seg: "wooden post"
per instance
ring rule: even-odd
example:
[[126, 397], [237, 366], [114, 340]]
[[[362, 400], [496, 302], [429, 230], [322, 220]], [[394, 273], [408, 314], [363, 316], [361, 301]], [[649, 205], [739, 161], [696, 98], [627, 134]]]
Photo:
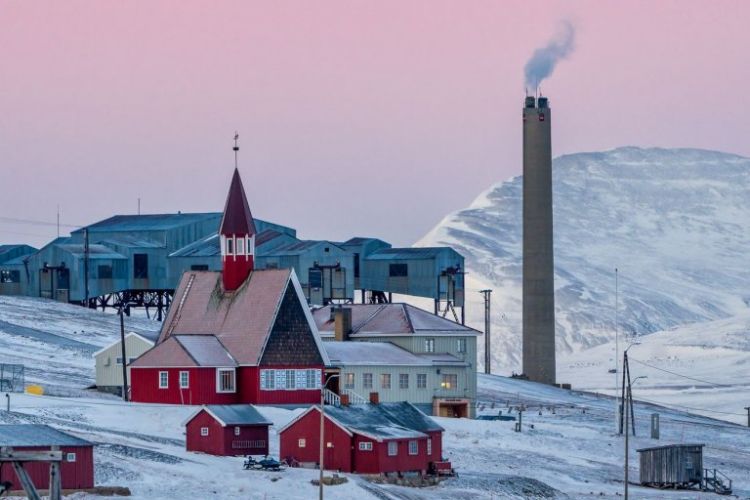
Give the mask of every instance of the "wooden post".
[[23, 467], [22, 463], [17, 461], [13, 461], [12, 466], [27, 496], [31, 500], [40, 500], [40, 497], [33, 483], [27, 473]]
[[128, 390], [127, 369], [126, 346], [125, 340], [124, 317], [123, 303], [121, 301], [119, 313], [120, 317], [120, 329], [121, 345], [122, 367], [122, 375], [123, 379], [122, 390], [122, 399], [127, 402], [128, 398], [127, 392]]
[[[50, 464], [49, 493], [49, 500], [61, 500], [61, 485], [60, 462], [56, 461], [52, 461]], [[52, 446], [51, 449], [53, 451], [59, 451], [59, 446]]]

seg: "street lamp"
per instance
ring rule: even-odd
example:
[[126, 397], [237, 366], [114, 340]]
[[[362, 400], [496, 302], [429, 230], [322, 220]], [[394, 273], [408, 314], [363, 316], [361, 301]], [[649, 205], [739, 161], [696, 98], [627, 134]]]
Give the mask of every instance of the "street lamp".
[[325, 444], [324, 433], [324, 415], [325, 393], [328, 383], [335, 378], [339, 378], [339, 374], [331, 374], [321, 388], [320, 413], [320, 438], [319, 461], [319, 467], [320, 471], [319, 478], [319, 500], [323, 500], [323, 488], [324, 466], [324, 448]]
[[[624, 498], [627, 500], [628, 498], [629, 465], [629, 431], [628, 427], [629, 425], [628, 421], [629, 413], [627, 407], [624, 408], [625, 423], [624, 427], [625, 437], [625, 461], [624, 470], [625, 476], [624, 485]], [[639, 376], [632, 381], [628, 387], [628, 391], [625, 400], [627, 402], [632, 406], [632, 395], [631, 388], [638, 380], [647, 378], [647, 376]], [[637, 344], [631, 344], [628, 349], [634, 345]], [[627, 355], [627, 348], [624, 354]]]

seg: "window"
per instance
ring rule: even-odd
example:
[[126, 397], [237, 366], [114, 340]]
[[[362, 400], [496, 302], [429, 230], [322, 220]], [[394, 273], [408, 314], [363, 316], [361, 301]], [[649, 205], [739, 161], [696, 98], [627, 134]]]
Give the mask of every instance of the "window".
[[389, 441], [388, 444], [388, 455], [391, 456], [397, 456], [398, 452], [398, 442], [394, 441]]
[[355, 253], [353, 254], [354, 260], [354, 277], [359, 279], [360, 275], [360, 257], [359, 253]]
[[194, 271], [207, 271], [209, 270], [209, 266], [206, 264], [193, 264], [195, 265], [191, 265], [191, 270]]
[[242, 429], [238, 426], [235, 426], [234, 429], [234, 435], [236, 436], [240, 436], [241, 430]]
[[402, 389], [408, 389], [409, 387], [409, 374], [399, 374], [399, 388]]
[[391, 374], [390, 374], [384, 373], [386, 374], [381, 374], [381, 388], [384, 389], [390, 389], [391, 387]]
[[97, 271], [98, 279], [112, 279], [113, 276], [112, 267], [111, 265], [98, 265]]
[[355, 386], [355, 380], [354, 373], [345, 373], [344, 376], [344, 385], [346, 389], [353, 389]]
[[461, 339], [457, 339], [457, 352], [460, 353], [465, 353], [466, 351], [466, 339], [464, 338], [459, 338]]
[[275, 370], [261, 370], [261, 390], [271, 390], [275, 389]]
[[309, 287], [314, 289], [315, 288], [322, 288], [323, 279], [323, 275], [321, 269], [309, 269], [308, 275], [308, 279]]
[[417, 374], [417, 388], [420, 389], [426, 389], [427, 387], [427, 375], [425, 374]]
[[428, 338], [424, 340], [425, 344], [425, 352], [430, 353], [434, 353], [435, 351], [435, 339], [433, 338]]
[[389, 277], [408, 277], [408, 264], [389, 264]]
[[321, 370], [317, 369], [306, 370], [306, 388], [311, 389], [317, 389], [321, 387]]
[[441, 388], [449, 390], [455, 390], [457, 387], [457, 374], [442, 374]]
[[66, 456], [66, 462], [76, 462], [77, 457], [76, 454], [77, 453], [67, 453]]
[[133, 265], [134, 263], [133, 272], [133, 278], [138, 279], [148, 279], [148, 254], [133, 254]]
[[304, 438], [300, 438], [298, 441], [298, 447], [301, 448], [305, 448], [306, 446], [306, 439]]
[[[137, 358], [135, 357], [128, 357], [128, 364], [130, 364], [134, 362]], [[122, 357], [117, 357], [116, 359], [116, 363], [119, 365], [123, 364], [122, 363]]]
[[408, 444], [408, 451], [409, 455], [417, 455], [418, 453], [418, 441], [414, 440], [410, 440]]
[[295, 379], [296, 377], [296, 370], [286, 370], [286, 375], [285, 388], [288, 390], [294, 390], [296, 387]]
[[235, 369], [217, 369], [217, 392], [222, 393], [231, 393], [235, 392]]
[[363, 388], [366, 389], [372, 389], [373, 387], [373, 374], [371, 373], [363, 373], [362, 376], [362, 380]]
[[201, 436], [205, 437], [209, 435], [209, 428], [207, 427], [201, 427]]
[[117, 357], [116, 359], [116, 363], [117, 365], [121, 365], [122, 363], [122, 359], [124, 358], [120, 357]]
[[159, 387], [160, 389], [164, 389], [168, 388], [168, 372], [166, 371], [160, 371], [159, 374]]
[[431, 438], [428, 438], [427, 441], [426, 451], [428, 456], [432, 455], [432, 442]]
[[2, 270], [0, 273], [0, 283], [20, 283], [20, 271], [16, 270]]
[[359, 450], [362, 451], [372, 451], [373, 447], [373, 443], [368, 441], [369, 442], [359, 442]]
[[180, 387], [181, 389], [188, 388], [189, 388], [189, 372], [187, 371], [180, 371], [180, 377], [179, 381]]
[[245, 238], [238, 238], [236, 241], [236, 251], [237, 255], [243, 255], [245, 254], [244, 249]]
[[226, 237], [226, 255], [233, 255], [234, 253], [234, 244], [233, 246], [234, 241], [232, 237], [228, 237], [227, 239]]

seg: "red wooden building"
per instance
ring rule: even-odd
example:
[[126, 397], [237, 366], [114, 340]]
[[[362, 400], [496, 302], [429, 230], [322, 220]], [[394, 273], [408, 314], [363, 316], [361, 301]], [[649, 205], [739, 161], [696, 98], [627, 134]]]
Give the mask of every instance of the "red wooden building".
[[265, 418], [252, 405], [208, 405], [201, 408], [188, 418], [183, 424], [186, 428], [186, 447], [187, 451], [200, 452], [221, 456], [254, 455], [268, 455], [269, 427], [272, 423]]
[[[408, 402], [365, 404], [326, 407], [324, 429], [325, 436], [324, 465], [326, 469], [366, 474], [379, 474], [412, 472], [427, 473], [430, 463], [442, 462], [442, 433], [444, 429]], [[280, 457], [293, 458], [303, 464], [317, 464], [319, 460], [320, 432], [320, 410], [315, 405], [304, 412], [280, 430]]]
[[[60, 467], [61, 488], [66, 489], [88, 489], [94, 487], [94, 472], [93, 443], [87, 441], [57, 430], [46, 425], [26, 424], [0, 425], [0, 448], [8, 447], [16, 451], [48, 451], [58, 446], [63, 458]], [[23, 466], [37, 489], [49, 489], [50, 467], [49, 463], [37, 462], [27, 462]], [[8, 481], [12, 484], [9, 490], [22, 490], [22, 486], [11, 465], [7, 462], [0, 471], [0, 483]]]
[[174, 299], [155, 346], [131, 364], [131, 400], [141, 402], [184, 404], [306, 404], [318, 401], [327, 357], [298, 279], [292, 269], [253, 270], [255, 227], [239, 174], [235, 168], [220, 229], [223, 272], [191, 271], [184, 274], [175, 292]]

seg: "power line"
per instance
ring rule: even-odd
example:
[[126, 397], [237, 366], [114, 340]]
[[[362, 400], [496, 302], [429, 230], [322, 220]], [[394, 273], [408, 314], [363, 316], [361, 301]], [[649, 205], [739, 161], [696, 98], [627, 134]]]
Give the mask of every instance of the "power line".
[[676, 376], [695, 381], [711, 385], [718, 387], [722, 387], [729, 388], [735, 386], [724, 384], [720, 384], [696, 378], [681, 374], [652, 365], [638, 360], [634, 358], [630, 357], [630, 361], [631, 360], [648, 367], [671, 374]]
[[[28, 219], [24, 219], [0, 216], [0, 221], [17, 224], [26, 224], [33, 225], [52, 226], [57, 227], [58, 223], [56, 222], [44, 221]], [[82, 227], [85, 225], [64, 224], [60, 223], [59, 226], [63, 227], [78, 228]]]
[[681, 408], [698, 411], [720, 414], [739, 416], [745, 416], [745, 413], [739, 413], [727, 412], [718, 410], [714, 410], [702, 408], [692, 407], [684, 405], [675, 404], [669, 403], [669, 404], [638, 397], [637, 401], [641, 401], [667, 407], [674, 407]]

